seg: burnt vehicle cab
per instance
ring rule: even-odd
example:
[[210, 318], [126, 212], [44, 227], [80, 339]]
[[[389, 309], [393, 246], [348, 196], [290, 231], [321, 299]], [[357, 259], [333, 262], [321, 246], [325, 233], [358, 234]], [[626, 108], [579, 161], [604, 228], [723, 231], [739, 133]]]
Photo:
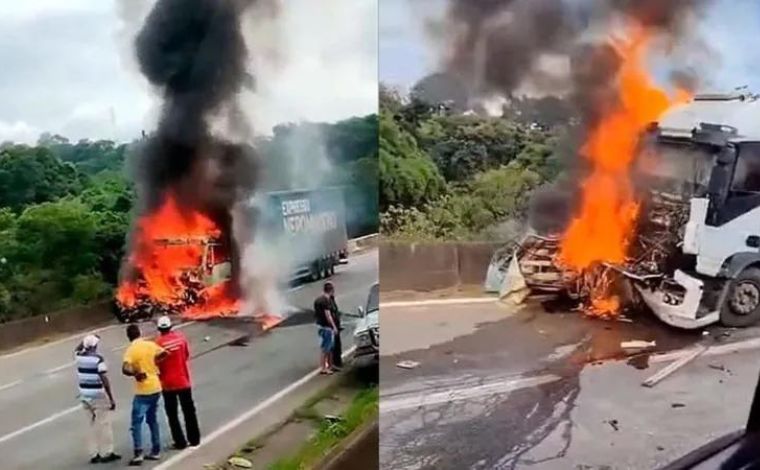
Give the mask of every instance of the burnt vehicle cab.
[[[635, 233], [631, 241], [629, 260], [622, 264], [605, 266], [621, 274], [628, 302], [642, 303], [665, 323], [681, 328], [696, 329], [719, 321], [729, 326], [746, 326], [760, 321], [760, 101], [756, 95], [738, 93], [731, 95], [703, 95], [671, 109], [642, 135], [639, 152], [632, 168], [632, 181], [640, 204]], [[517, 246], [495, 254], [487, 275], [486, 288], [520, 303], [532, 292], [554, 292], [583, 297], [573, 274], [563, 271], [555, 262], [563, 231], [563, 226], [546, 228], [529, 219], [530, 229]], [[542, 208], [537, 213], [551, 213]]]
[[677, 327], [693, 329], [720, 321], [729, 326], [747, 326], [760, 320], [760, 102], [755, 96], [743, 95], [701, 97], [672, 110], [653, 126], [644, 145], [653, 146], [637, 162], [637, 182], [647, 188], [639, 223], [649, 225], [643, 231], [638, 229], [633, 258], [650, 254], [645, 261], [622, 269], [648, 307], [664, 322]]
[[179, 285], [176, 291], [177, 298], [167, 303], [156, 299], [150, 294], [148, 285], [143, 274], [138, 272], [135, 283], [134, 299], [127, 304], [120, 302], [118, 298], [114, 298], [111, 306], [113, 315], [122, 323], [146, 320], [154, 317], [176, 313], [177, 309], [181, 309], [198, 304], [205, 289], [227, 281], [231, 278], [232, 266], [229, 254], [229, 250], [220, 239], [209, 237], [187, 237], [185, 238], [162, 238], [153, 240], [156, 250], [179, 251], [192, 247], [193, 251], [200, 253], [200, 261], [198, 265], [182, 270], [176, 274], [175, 282]]

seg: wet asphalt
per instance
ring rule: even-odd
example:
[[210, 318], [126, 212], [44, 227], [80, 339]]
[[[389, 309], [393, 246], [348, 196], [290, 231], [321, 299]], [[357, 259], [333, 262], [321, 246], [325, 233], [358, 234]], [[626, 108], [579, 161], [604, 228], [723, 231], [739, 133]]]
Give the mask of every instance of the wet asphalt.
[[[737, 330], [714, 327], [692, 333], [667, 327], [650, 315], [629, 313], [630, 322], [589, 319], [565, 305], [533, 303], [518, 309], [498, 303], [384, 308], [381, 318], [384, 340], [381, 361], [381, 428], [380, 453], [381, 469], [655, 469], [709, 440], [744, 426], [760, 366], [758, 348], [730, 354], [701, 356], [653, 388], [641, 387], [641, 382], [669, 363], [660, 359], [662, 353], [682, 351], [698, 345], [725, 345], [758, 337], [759, 327]], [[631, 340], [655, 341], [656, 346], [647, 352], [621, 349], [621, 342]], [[396, 366], [402, 360], [419, 364], [410, 370]]]

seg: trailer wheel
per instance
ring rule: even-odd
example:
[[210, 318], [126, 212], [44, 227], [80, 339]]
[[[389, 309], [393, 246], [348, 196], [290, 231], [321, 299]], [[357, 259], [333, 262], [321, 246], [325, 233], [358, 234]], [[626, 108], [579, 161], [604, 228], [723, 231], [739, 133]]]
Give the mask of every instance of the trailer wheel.
[[744, 327], [752, 325], [760, 321], [760, 269], [754, 267], [750, 267], [741, 272], [730, 284], [727, 296], [721, 308], [720, 319], [723, 324], [730, 327]]
[[328, 261], [328, 276], [333, 276], [335, 273], [335, 268], [337, 263], [335, 258], [331, 257]]
[[321, 272], [319, 262], [315, 262], [311, 264], [310, 273], [310, 277], [313, 282], [319, 281]]

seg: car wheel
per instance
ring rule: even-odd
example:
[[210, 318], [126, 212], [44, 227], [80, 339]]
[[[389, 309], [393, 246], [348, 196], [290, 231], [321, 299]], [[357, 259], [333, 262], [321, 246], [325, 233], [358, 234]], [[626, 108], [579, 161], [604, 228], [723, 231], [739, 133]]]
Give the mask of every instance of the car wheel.
[[744, 327], [752, 325], [760, 321], [760, 269], [753, 267], [746, 269], [730, 282], [727, 295], [721, 308], [720, 319], [723, 324], [730, 327]]

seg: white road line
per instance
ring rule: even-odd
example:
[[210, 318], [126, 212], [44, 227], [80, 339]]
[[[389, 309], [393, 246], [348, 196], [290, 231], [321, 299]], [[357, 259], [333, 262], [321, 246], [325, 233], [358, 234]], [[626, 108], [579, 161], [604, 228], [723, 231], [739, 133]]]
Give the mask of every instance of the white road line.
[[99, 333], [119, 327], [124, 326], [119, 324], [114, 325], [110, 325], [86, 332], [81, 332], [50, 342], [33, 347], [24, 349], [11, 353], [0, 355], [0, 360], [8, 359], [44, 348], [72, 340], [81, 339], [82, 336], [87, 333]]
[[[702, 356], [716, 356], [760, 348], [760, 338], [753, 338], [746, 340], [713, 346], [703, 353]], [[692, 350], [688, 348], [657, 355], [652, 355], [649, 360], [650, 363], [656, 363], [673, 361], [678, 359], [689, 353]]]
[[8, 389], [20, 384], [23, 381], [20, 379], [13, 382], [8, 383], [1, 386], [0, 387], [0, 391]]
[[1, 444], [14, 438], [24, 434], [37, 428], [52, 422], [58, 419], [81, 409], [81, 405], [76, 405], [52, 415], [46, 418], [31, 424], [23, 428], [0, 437], [0, 444]]
[[434, 299], [410, 301], [380, 302], [380, 307], [392, 308], [397, 307], [431, 306], [436, 305], [466, 304], [479, 303], [496, 303], [500, 299], [493, 297], [474, 297], [470, 298], [458, 298], [438, 299]]
[[75, 361], [71, 361], [71, 362], [52, 368], [47, 370], [43, 372], [44, 375], [48, 375], [53, 374], [65, 369], [72, 367], [75, 363]]
[[[69, 341], [78, 339], [88, 332], [82, 331], [53, 341], [29, 348], [25, 348], [11, 353], [0, 355], [0, 361], [3, 360], [8, 359], [32, 352], [37, 350]], [[125, 326], [121, 324], [112, 324], [88, 331], [91, 333], [98, 333]], [[366, 253], [350, 257], [350, 259], [356, 259], [368, 256], [374, 255], [377, 249], [375, 248]], [[299, 290], [311, 284], [307, 283], [291, 289], [287, 290], [287, 292], [291, 292]], [[195, 322], [189, 322], [185, 325]]]
[[[188, 448], [173, 456], [152, 469], [154, 470], [165, 470], [180, 462], [204, 446], [214, 441], [224, 434], [262, 411], [307, 382], [315, 377], [319, 374], [319, 369], [317, 368], [260, 403], [237, 417], [216, 429], [206, 437], [202, 441], [201, 445], [195, 448]], [[355, 350], [355, 346], [343, 353], [343, 358], [347, 357]]]
[[380, 398], [380, 413], [393, 412], [424, 407], [441, 404], [473, 399], [492, 395], [505, 394], [519, 389], [532, 387], [559, 380], [560, 376], [552, 375], [544, 375], [535, 377], [496, 381], [472, 387], [456, 388], [438, 392], [432, 390], [414, 392], [402, 397], [386, 399]]

